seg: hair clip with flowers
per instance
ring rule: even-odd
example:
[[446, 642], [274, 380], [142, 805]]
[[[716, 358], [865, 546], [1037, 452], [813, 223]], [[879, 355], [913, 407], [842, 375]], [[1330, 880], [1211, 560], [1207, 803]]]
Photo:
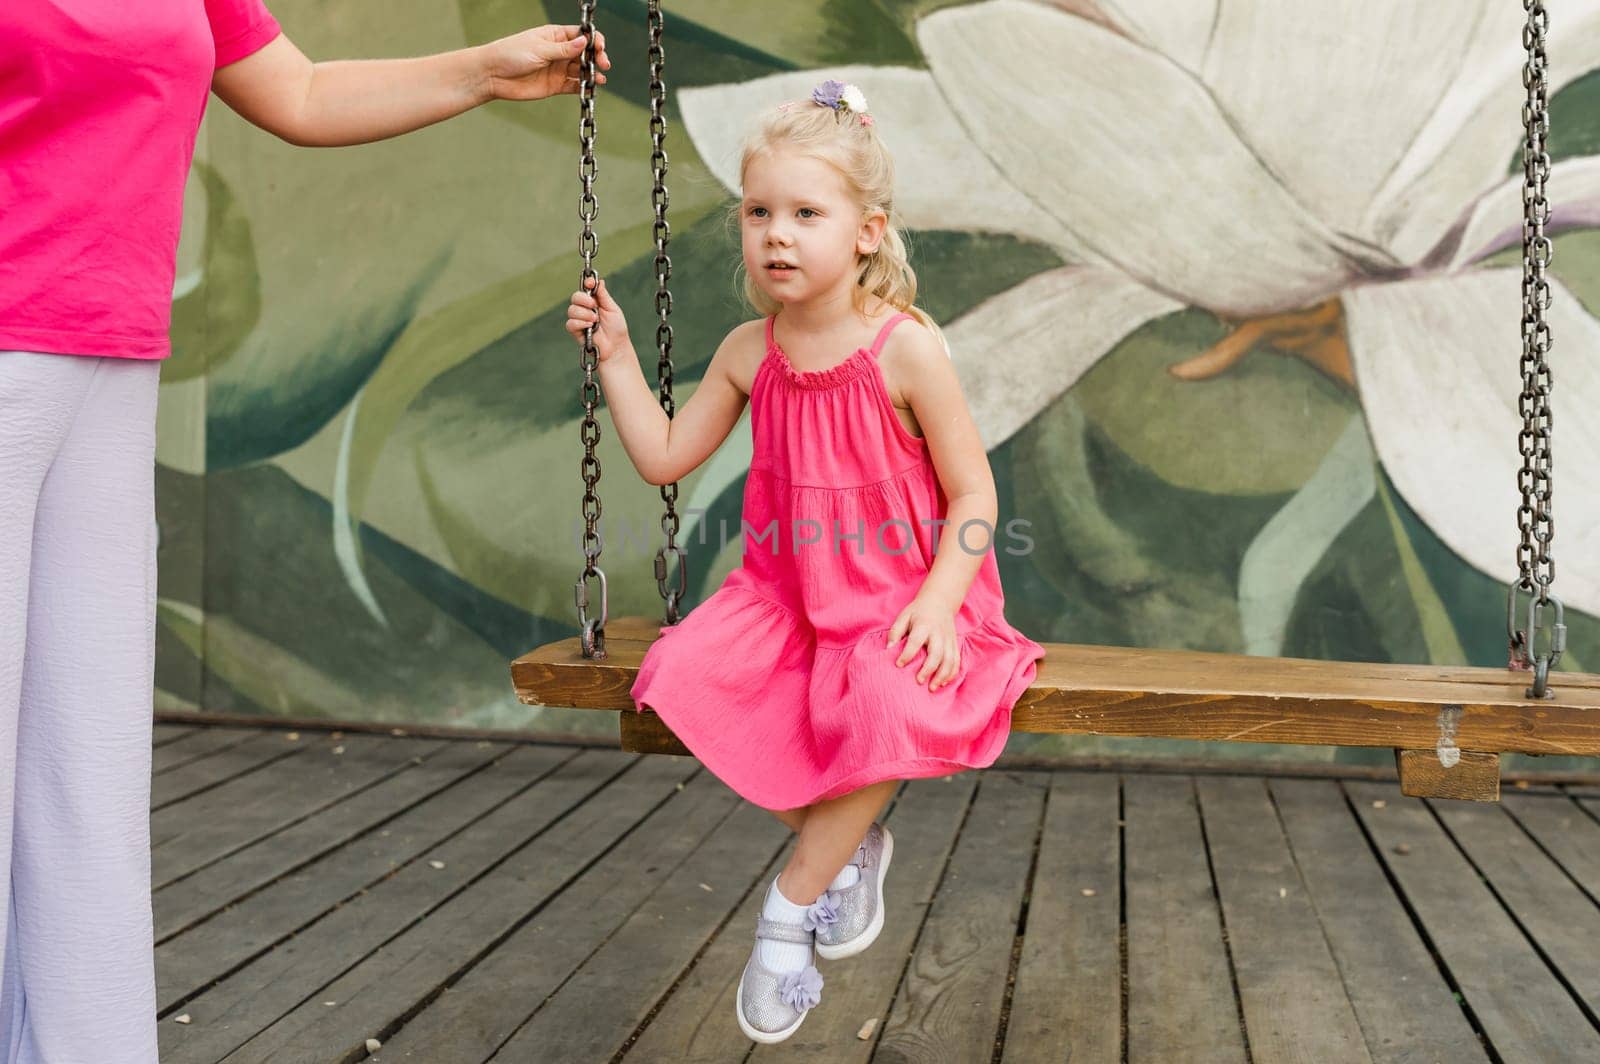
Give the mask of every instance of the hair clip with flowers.
[[812, 100], [819, 105], [828, 107], [838, 112], [855, 114], [863, 126], [872, 126], [872, 118], [868, 111], [867, 101], [860, 88], [853, 84], [830, 79], [817, 86], [812, 92]]

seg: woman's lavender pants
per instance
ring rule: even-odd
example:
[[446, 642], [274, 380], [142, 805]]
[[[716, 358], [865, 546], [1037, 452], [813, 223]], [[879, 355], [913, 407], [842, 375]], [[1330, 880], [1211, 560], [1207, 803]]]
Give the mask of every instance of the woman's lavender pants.
[[155, 592], [154, 444], [159, 362], [0, 351], [0, 909], [4, 964], [0, 980], [0, 1060], [7, 1064], [154, 1064], [157, 1060], [150, 881], [149, 817]]

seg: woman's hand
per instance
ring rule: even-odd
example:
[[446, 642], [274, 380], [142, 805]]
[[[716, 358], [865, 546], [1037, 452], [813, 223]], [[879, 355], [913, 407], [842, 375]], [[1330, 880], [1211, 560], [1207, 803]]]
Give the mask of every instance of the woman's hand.
[[592, 324], [598, 324], [593, 335], [599, 361], [604, 362], [617, 352], [629, 346], [627, 327], [621, 307], [610, 296], [603, 280], [587, 282], [594, 292], [581, 290], [574, 292], [571, 299], [566, 327], [579, 343], [583, 342], [584, 330]]
[[919, 595], [899, 613], [889, 631], [888, 648], [892, 650], [902, 638], [906, 643], [894, 663], [901, 668], [916, 656], [919, 649], [926, 648], [927, 654], [917, 676], [918, 684], [928, 682], [930, 692], [936, 690], [952, 681], [960, 671], [960, 648], [954, 621], [955, 611], [941, 600]]
[[[479, 47], [476, 53], [482, 65], [485, 98], [527, 101], [543, 99], [554, 95], [579, 92], [583, 52], [587, 43], [576, 25], [546, 25], [504, 38]], [[596, 31], [596, 84], [607, 81], [603, 71], [612, 66], [606, 53], [604, 35]]]

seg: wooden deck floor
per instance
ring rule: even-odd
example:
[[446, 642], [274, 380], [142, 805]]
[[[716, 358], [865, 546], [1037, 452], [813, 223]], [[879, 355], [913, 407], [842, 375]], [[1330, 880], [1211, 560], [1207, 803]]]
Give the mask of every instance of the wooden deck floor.
[[718, 1062], [782, 1060], [1113, 1064], [1600, 1061], [1600, 790], [1509, 790], [1502, 805], [1404, 799], [1392, 783], [1241, 776], [997, 770], [904, 785], [888, 815], [897, 840], [883, 937], [862, 957], [823, 965], [824, 1001], [790, 1042], [755, 1049], [733, 1021], [733, 989], [750, 948], [758, 896], [787, 854], [787, 831], [688, 760], [572, 747], [158, 724], [152, 821], [161, 1043], [163, 1064], [377, 1062]]

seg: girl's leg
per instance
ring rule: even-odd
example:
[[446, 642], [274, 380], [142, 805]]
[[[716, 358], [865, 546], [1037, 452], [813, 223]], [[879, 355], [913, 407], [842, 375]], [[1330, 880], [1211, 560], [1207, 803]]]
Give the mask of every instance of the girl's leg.
[[899, 780], [887, 780], [811, 806], [804, 820], [795, 850], [778, 879], [778, 887], [784, 897], [799, 904], [808, 905], [819, 897], [854, 854], [871, 825], [899, 785]]
[[11, 873], [15, 996], [13, 1018], [20, 1018], [19, 1064], [89, 1060], [107, 1064], [154, 1064], [157, 1058], [150, 879], [149, 812], [155, 597], [154, 437], [159, 363], [114, 359], [83, 359], [93, 372], [38, 495], [18, 729]]
[[785, 810], [768, 810], [779, 820], [797, 834], [801, 831], [811, 808], [809, 805], [793, 809]]

